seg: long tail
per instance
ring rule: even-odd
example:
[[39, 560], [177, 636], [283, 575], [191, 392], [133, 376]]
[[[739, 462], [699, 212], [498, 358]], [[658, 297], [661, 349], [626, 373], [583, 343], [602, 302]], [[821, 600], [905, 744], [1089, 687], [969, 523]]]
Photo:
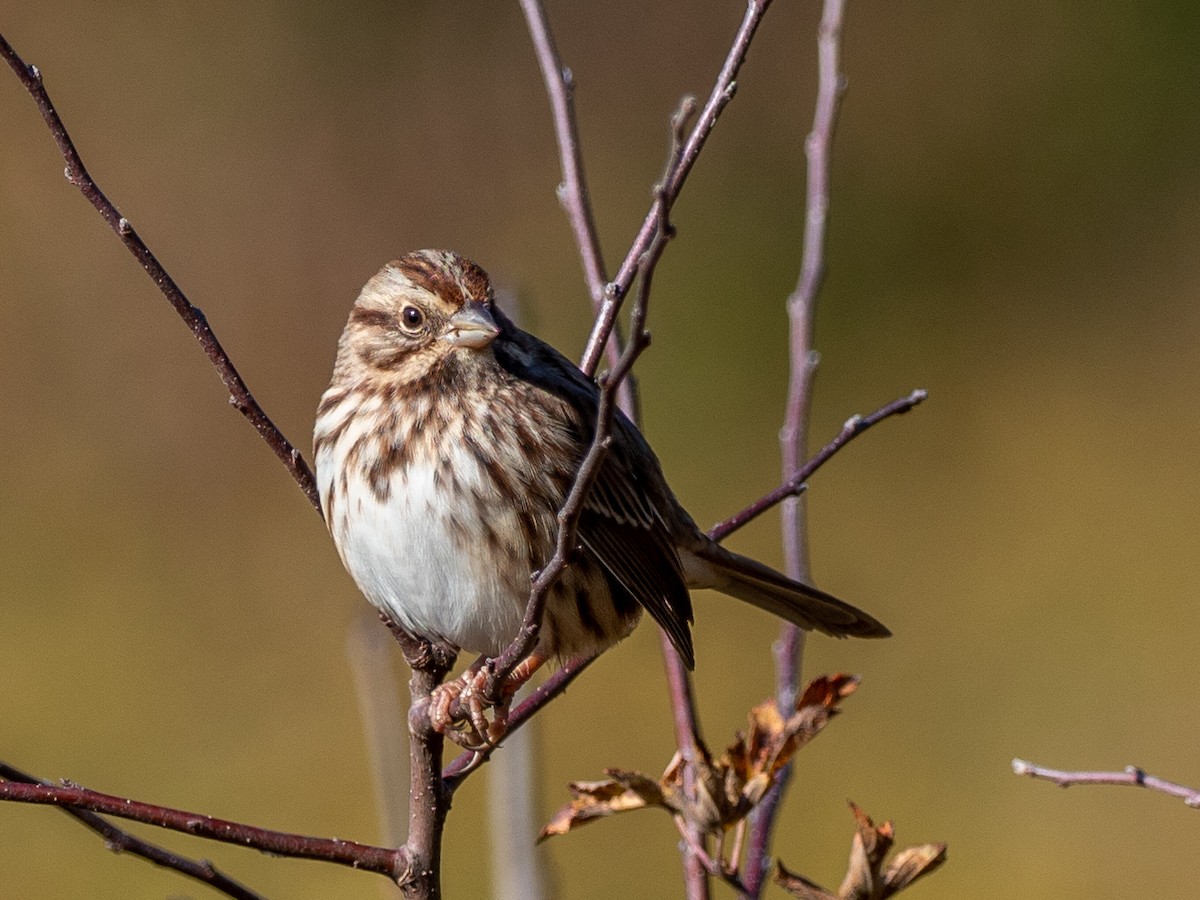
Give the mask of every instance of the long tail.
[[796, 581], [752, 559], [742, 556], [713, 543], [707, 543], [694, 551], [696, 560], [705, 571], [697, 573], [685, 562], [691, 586], [712, 588], [749, 603], [806, 629], [815, 629], [836, 637], [888, 637], [891, 633], [885, 626], [866, 613], [818, 589]]

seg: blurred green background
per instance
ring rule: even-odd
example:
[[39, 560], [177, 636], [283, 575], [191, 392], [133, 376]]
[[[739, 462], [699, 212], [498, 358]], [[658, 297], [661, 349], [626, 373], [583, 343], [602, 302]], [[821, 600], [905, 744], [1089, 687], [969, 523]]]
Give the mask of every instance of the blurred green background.
[[[829, 279], [820, 305], [814, 442], [823, 442], [847, 418], [920, 386], [932, 392], [925, 407], [860, 439], [811, 485], [812, 564], [818, 583], [876, 613], [897, 635], [883, 644], [811, 640], [807, 671], [859, 671], [865, 682], [840, 719], [802, 757], [777, 844], [786, 864], [830, 885], [840, 881], [852, 826], [845, 799], [898, 824], [900, 843], [948, 840], [951, 862], [913, 894], [928, 898], [1192, 896], [1185, 873], [1200, 841], [1198, 813], [1162, 796], [1113, 788], [1060, 791], [1010, 774], [1012, 756], [1073, 768], [1118, 768], [1133, 761], [1160, 775], [1200, 784], [1195, 603], [1200, 475], [1197, 359], [1200, 203], [1200, 7], [1193, 3], [917, 4], [854, 0], [843, 47], [849, 87], [835, 149]], [[117, 240], [61, 175], [62, 164], [29, 98], [6, 70], [0, 74], [0, 595], [4, 613], [2, 758], [47, 777], [280, 829], [374, 841], [378, 833], [345, 632], [364, 608], [315, 515], [265, 445], [234, 411], [194, 341]], [[560, 178], [543, 91], [516, 3], [7, 4], [0, 29], [45, 79], [93, 174], [209, 319], [264, 407], [304, 450], [346, 313], [359, 287], [383, 262], [412, 247], [452, 247], [473, 257], [523, 300], [529, 326], [575, 357], [590, 324], [579, 265], [553, 189]], [[651, 319], [656, 343], [639, 366], [647, 430], [680, 496], [702, 524], [718, 520], [775, 484], [787, 358], [783, 300], [796, 279], [802, 223], [803, 147], [814, 92], [816, 3], [778, 2], [768, 16], [731, 104], [675, 211], [680, 234], [659, 270]], [[624, 3], [551, 3], [561, 50], [577, 77], [582, 137], [607, 259], [614, 268], [640, 221], [664, 156], [667, 118], [684, 92], [706, 93], [743, 9], [742, 3]], [[543, 815], [566, 801], [565, 782], [617, 766], [660, 772], [673, 750], [657, 642], [646, 627], [603, 660], [541, 718]], [[207, 896], [206, 889], [105, 850], [96, 838], [49, 809], [0, 805], [0, 894], [45, 897]], [[645, 813], [598, 824], [541, 849], [562, 898], [679, 896], [676, 836], [665, 814]], [[770, 618], [708, 594], [697, 598], [698, 685], [709, 742], [722, 747], [771, 686]], [[270, 897], [378, 897], [376, 877], [152, 832], [172, 847], [212, 859]], [[488, 894], [481, 777], [459, 793], [447, 832], [445, 878], [449, 896]], [[779, 564], [777, 521], [769, 516], [732, 544]]]

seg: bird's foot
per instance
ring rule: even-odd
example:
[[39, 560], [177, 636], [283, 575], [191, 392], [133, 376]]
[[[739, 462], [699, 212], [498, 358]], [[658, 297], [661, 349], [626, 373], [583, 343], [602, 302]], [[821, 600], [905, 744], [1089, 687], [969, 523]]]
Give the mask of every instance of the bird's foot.
[[[430, 698], [430, 722], [434, 729], [467, 750], [478, 751], [494, 748], [506, 733], [508, 711], [512, 694], [505, 690], [499, 702], [489, 703], [485, 694], [490, 675], [485, 667], [473, 667], [458, 678], [437, 687]], [[489, 710], [492, 714], [489, 721]]]
[[436, 687], [430, 698], [429, 715], [431, 724], [434, 729], [465, 749], [478, 752], [494, 748], [507, 732], [508, 716], [512, 698], [544, 662], [544, 657], [535, 654], [522, 662], [504, 682], [499, 699], [493, 700], [487, 696], [492, 673], [482, 657], [458, 678]]

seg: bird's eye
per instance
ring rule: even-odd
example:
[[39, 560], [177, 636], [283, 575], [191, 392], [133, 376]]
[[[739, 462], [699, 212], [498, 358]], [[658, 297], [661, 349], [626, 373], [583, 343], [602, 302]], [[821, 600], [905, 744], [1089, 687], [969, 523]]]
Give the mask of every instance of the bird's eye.
[[416, 331], [424, 324], [425, 316], [423, 312], [415, 306], [409, 305], [402, 310], [401, 317], [401, 321], [406, 330], [411, 331]]

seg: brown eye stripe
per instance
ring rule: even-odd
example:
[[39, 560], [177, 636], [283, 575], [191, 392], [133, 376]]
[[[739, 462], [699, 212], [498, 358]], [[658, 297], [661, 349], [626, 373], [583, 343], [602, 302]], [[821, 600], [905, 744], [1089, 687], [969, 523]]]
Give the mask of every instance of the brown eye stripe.
[[368, 326], [390, 327], [396, 323], [393, 316], [383, 311], [355, 306], [352, 311], [350, 317], [350, 322]]

